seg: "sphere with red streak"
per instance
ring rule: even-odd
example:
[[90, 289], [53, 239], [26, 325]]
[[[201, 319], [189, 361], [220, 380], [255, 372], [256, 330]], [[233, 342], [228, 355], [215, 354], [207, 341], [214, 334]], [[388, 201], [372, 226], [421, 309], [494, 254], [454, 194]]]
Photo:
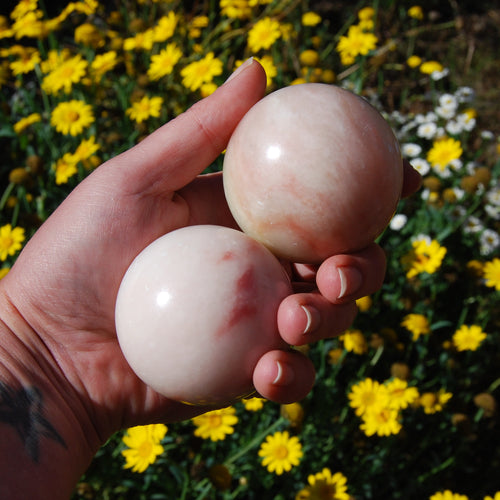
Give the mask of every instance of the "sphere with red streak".
[[115, 316], [118, 339], [124, 356], [139, 378], [161, 394], [172, 399], [193, 404], [228, 404], [253, 392], [253, 371], [258, 361], [265, 352], [286, 347], [277, 330], [277, 310], [282, 300], [292, 292], [290, 280], [280, 263], [268, 249], [240, 231], [218, 226], [204, 225], [186, 227], [167, 234], [152, 243], [137, 256], [127, 271], [120, 286], [116, 304]]
[[377, 110], [361, 97], [333, 85], [311, 83], [287, 87], [269, 94], [251, 108], [243, 118], [230, 138], [224, 159], [223, 174], [225, 194], [232, 214], [243, 231], [265, 245], [276, 255], [294, 262], [319, 263], [330, 256], [362, 249], [375, 239], [384, 230], [394, 213], [401, 194], [403, 178], [403, 162], [398, 142], [388, 124]]

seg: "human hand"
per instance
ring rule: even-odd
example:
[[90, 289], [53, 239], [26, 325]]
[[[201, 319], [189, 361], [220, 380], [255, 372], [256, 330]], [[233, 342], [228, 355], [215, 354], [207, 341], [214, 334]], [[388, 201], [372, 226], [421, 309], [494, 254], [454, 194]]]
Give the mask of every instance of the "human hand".
[[[236, 125], [249, 108], [264, 95], [265, 75], [260, 65], [253, 62], [246, 65], [213, 95], [195, 105], [187, 112], [160, 128], [135, 147], [101, 166], [75, 189], [30, 241], [0, 286], [1, 295], [9, 306], [2, 318], [24, 345], [41, 357], [47, 377], [55, 377], [72, 402], [82, 427], [94, 426], [102, 442], [118, 428], [145, 423], [185, 419], [207, 410], [166, 399], [141, 382], [128, 366], [116, 340], [114, 309], [117, 292], [124, 273], [137, 254], [159, 236], [186, 225], [213, 224], [236, 227], [224, 198], [221, 174], [198, 176], [222, 151]], [[377, 290], [383, 281], [385, 266], [384, 252], [375, 244], [355, 254], [331, 256], [318, 269], [290, 264], [296, 284], [297, 293], [285, 299], [279, 309], [278, 328], [285, 341], [292, 345], [300, 345], [336, 335], [348, 327], [356, 315], [355, 299]], [[314, 380], [314, 367], [299, 351], [270, 351], [259, 360], [254, 373], [254, 387], [263, 396], [278, 402], [298, 401], [310, 391]], [[416, 176], [407, 167], [406, 192], [416, 188]]]

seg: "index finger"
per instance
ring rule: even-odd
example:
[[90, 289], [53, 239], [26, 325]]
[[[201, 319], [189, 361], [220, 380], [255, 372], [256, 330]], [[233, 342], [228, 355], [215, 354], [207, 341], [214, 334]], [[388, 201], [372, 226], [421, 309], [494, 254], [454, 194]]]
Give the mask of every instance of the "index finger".
[[134, 147], [112, 161], [123, 173], [132, 192], [148, 192], [152, 194], [161, 194], [178, 190], [187, 184], [205, 169], [224, 149], [235, 127], [244, 115], [264, 95], [266, 83], [265, 73], [261, 65], [253, 59], [249, 59], [233, 74], [231, 78], [211, 95], [195, 104], [188, 110], [155, 131]]

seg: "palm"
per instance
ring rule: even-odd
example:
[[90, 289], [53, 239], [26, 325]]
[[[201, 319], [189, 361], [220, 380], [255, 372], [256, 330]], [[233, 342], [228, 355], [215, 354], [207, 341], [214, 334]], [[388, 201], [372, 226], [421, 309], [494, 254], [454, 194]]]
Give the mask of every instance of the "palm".
[[[80, 184], [36, 234], [24, 250], [5, 283], [16, 307], [49, 348], [73, 387], [82, 388], [90, 397], [95, 407], [104, 412], [101, 416], [110, 428], [103, 429], [104, 435], [117, 427], [144, 420], [185, 418], [196, 411], [165, 400], [142, 384], [132, 372], [123, 358], [116, 339], [114, 316], [114, 304], [122, 277], [135, 256], [151, 242], [163, 234], [185, 225], [200, 223], [231, 224], [232, 220], [223, 196], [220, 175], [196, 177], [223, 150], [236, 123], [251, 105], [262, 96], [263, 75], [256, 73], [254, 79], [245, 85], [230, 86], [217, 102], [203, 101], [193, 109], [154, 133], [135, 148], [105, 164]], [[110, 422], [107, 408], [115, 420]]]

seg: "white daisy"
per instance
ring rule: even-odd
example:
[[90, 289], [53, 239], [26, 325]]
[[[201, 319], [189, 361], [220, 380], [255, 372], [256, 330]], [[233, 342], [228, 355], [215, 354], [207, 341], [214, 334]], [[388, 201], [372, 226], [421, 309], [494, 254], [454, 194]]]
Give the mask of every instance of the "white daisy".
[[471, 233], [477, 233], [483, 230], [484, 228], [482, 221], [477, 217], [475, 216], [468, 216], [464, 222], [463, 227], [463, 231], [468, 234]]
[[417, 136], [423, 138], [428, 139], [432, 139], [436, 137], [436, 134], [438, 129], [437, 125], [433, 122], [425, 122], [420, 125], [417, 130]]
[[430, 165], [425, 159], [421, 158], [414, 158], [411, 160], [411, 164], [415, 170], [416, 170], [423, 176], [425, 176], [430, 170]]
[[500, 245], [500, 235], [496, 231], [489, 229], [485, 229], [482, 233], [480, 237], [480, 253], [483, 255], [488, 255], [497, 249]]
[[422, 149], [421, 146], [415, 143], [407, 143], [402, 145], [402, 152], [404, 156], [412, 158], [417, 156], [421, 153]]
[[406, 215], [402, 214], [395, 214], [391, 220], [389, 226], [390, 224], [390, 228], [396, 231], [398, 231], [402, 229], [406, 224], [408, 219]]

